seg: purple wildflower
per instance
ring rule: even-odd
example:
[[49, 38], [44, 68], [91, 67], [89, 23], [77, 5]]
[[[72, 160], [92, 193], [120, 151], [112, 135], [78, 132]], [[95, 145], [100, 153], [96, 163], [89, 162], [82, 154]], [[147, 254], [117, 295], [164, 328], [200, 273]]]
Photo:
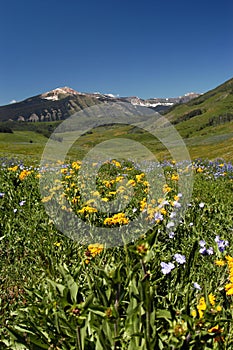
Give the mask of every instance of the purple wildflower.
[[169, 262], [170, 263], [161, 262], [161, 264], [160, 264], [162, 268], [162, 272], [165, 276], [165, 274], [169, 274], [171, 271], [171, 270], [175, 268], [175, 265], [173, 263]]
[[194, 281], [193, 286], [194, 288], [198, 290], [201, 290], [201, 288], [199, 284], [195, 282]]
[[177, 263], [182, 264], [184, 264], [186, 261], [186, 257], [185, 256], [178, 253], [177, 252], [174, 256], [175, 259]]
[[226, 239], [226, 242], [225, 240], [221, 240], [218, 235], [217, 235], [215, 239], [216, 244], [217, 243], [219, 251], [222, 252], [226, 249], [224, 248], [229, 245], [229, 243]]

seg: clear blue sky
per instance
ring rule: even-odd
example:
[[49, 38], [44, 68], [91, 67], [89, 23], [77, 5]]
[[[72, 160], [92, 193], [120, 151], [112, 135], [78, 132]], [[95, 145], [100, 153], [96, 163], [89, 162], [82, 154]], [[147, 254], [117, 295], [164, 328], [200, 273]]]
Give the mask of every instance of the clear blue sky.
[[145, 1], [77, 0], [58, 1], [52, 0], [7, 0], [0, 3], [0, 42], [1, 46], [0, 65], [0, 105], [6, 104], [13, 100], [20, 100], [62, 86], [68, 86], [83, 92], [98, 92], [118, 94], [122, 96], [139, 96], [143, 98], [156, 97], [171, 97], [181, 95], [187, 92], [204, 92], [217, 86], [233, 76], [233, 0], [210, 1], [206, 0], [186, 1], [143, 0]]

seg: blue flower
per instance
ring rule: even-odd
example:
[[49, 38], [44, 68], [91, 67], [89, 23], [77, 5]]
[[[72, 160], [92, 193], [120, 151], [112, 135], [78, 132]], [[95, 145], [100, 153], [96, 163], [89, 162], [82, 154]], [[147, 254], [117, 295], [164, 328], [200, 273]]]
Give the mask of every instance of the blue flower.
[[154, 217], [155, 222], [156, 221], [158, 220], [162, 221], [163, 219], [163, 215], [159, 212], [157, 212]]
[[161, 262], [161, 264], [160, 264], [162, 268], [162, 272], [165, 276], [165, 274], [169, 274], [171, 271], [171, 270], [175, 268], [175, 265], [173, 263], [169, 262], [170, 263]]
[[169, 238], [173, 239], [175, 235], [174, 231], [170, 231], [172, 232], [169, 232]]
[[217, 235], [215, 239], [216, 244], [217, 243], [219, 251], [222, 252], [226, 249], [224, 248], [229, 245], [229, 243], [226, 239], [226, 242], [225, 240], [221, 240], [218, 235]]
[[0, 198], [4, 197], [5, 193], [1, 192], [0, 193]]
[[198, 290], [201, 290], [202, 289], [198, 283], [194, 282], [193, 285], [194, 288]]
[[199, 243], [199, 244], [201, 247], [205, 247], [206, 243], [204, 240], [200, 240]]
[[174, 256], [175, 259], [177, 263], [182, 264], [184, 264], [186, 261], [186, 257], [185, 256], [178, 253], [177, 252]]
[[214, 248], [210, 247], [206, 250], [206, 253], [209, 255], [213, 255], [214, 253], [213, 249]]

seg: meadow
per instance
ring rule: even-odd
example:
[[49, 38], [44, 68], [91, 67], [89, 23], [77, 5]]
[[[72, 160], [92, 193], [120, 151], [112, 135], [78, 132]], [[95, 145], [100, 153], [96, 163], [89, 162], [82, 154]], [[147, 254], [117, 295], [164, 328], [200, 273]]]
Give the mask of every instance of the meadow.
[[[46, 171], [28, 159], [23, 163], [17, 159], [1, 158], [0, 177], [0, 259], [1, 279], [0, 302], [0, 349], [67, 349], [90, 350], [129, 349], [233, 349], [233, 228], [232, 224], [233, 208], [233, 165], [221, 159], [213, 161], [198, 159], [189, 164], [184, 162], [182, 167], [174, 161], [162, 161], [155, 165], [164, 176], [156, 197], [149, 197], [151, 185], [146, 173], [129, 161], [114, 159], [106, 162], [98, 168], [95, 191], [77, 182], [82, 163], [78, 160], [57, 164], [58, 180], [48, 185], [45, 194], [41, 193], [40, 184]], [[72, 235], [72, 226], [69, 237], [61, 232], [47, 213], [45, 206], [57, 200], [64, 214], [72, 212], [91, 227], [107, 228], [110, 240], [87, 236], [87, 241], [81, 244], [79, 236]], [[97, 202], [108, 204], [120, 196], [128, 202], [117, 214], [99, 210]], [[187, 193], [180, 192], [179, 179], [190, 177], [190, 169], [193, 175], [193, 191], [188, 203], [184, 201]], [[133, 237], [127, 237], [127, 226], [134, 221], [137, 231]], [[125, 237], [114, 237], [115, 233], [126, 232]], [[148, 222], [148, 231], [141, 225], [141, 221]], [[94, 169], [98, 164], [90, 164]], [[88, 201], [84, 193], [89, 193]], [[185, 206], [185, 211], [180, 210]]]

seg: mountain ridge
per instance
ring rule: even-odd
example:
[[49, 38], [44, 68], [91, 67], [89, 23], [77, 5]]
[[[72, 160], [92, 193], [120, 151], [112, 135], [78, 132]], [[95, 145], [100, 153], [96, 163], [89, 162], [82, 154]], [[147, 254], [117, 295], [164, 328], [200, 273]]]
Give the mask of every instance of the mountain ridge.
[[188, 93], [183, 96], [168, 98], [158, 98], [142, 99], [136, 96], [124, 97], [115, 96], [111, 94], [93, 93], [80, 92], [66, 86], [64, 87], [59, 87], [35, 96], [29, 97], [21, 101], [2, 106], [0, 106], [0, 121], [17, 121], [21, 122], [26, 121], [30, 122], [45, 121], [58, 121], [66, 119], [71, 115], [87, 107], [89, 107], [102, 102], [125, 102], [134, 105], [152, 108], [156, 111], [161, 112], [169, 108], [175, 104], [184, 103], [200, 95], [199, 94], [193, 93]]

